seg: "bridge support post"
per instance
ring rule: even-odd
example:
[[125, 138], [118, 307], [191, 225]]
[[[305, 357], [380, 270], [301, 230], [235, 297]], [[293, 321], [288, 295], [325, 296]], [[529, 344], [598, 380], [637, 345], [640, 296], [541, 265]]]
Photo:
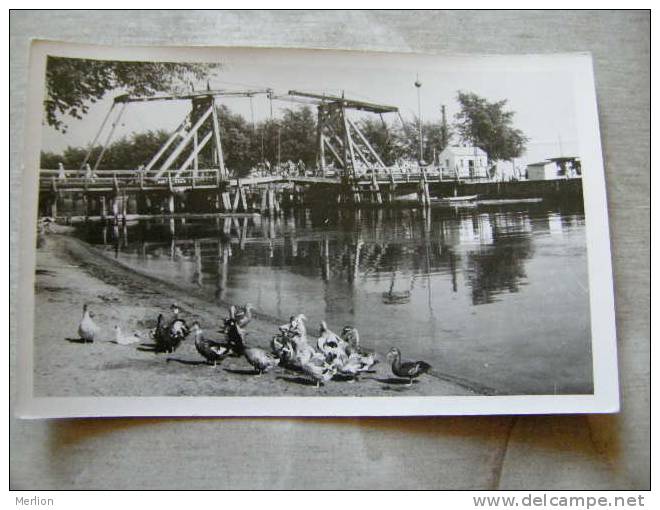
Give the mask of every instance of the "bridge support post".
[[137, 214], [149, 214], [151, 207], [151, 201], [147, 195], [144, 191], [140, 191], [137, 197]]
[[388, 189], [387, 195], [387, 199], [388, 203], [392, 204], [393, 203], [395, 199], [395, 195], [396, 185], [394, 180], [394, 176], [390, 173], [390, 183]]
[[167, 201], [167, 209], [169, 214], [174, 214], [175, 210], [175, 194], [173, 193], [169, 193]]
[[250, 195], [251, 202], [250, 203], [250, 208], [254, 211], [259, 210], [260, 206], [260, 195], [257, 188], [253, 190], [251, 190]]
[[271, 185], [270, 185], [267, 191], [268, 197], [268, 213], [270, 217], [274, 217], [275, 207], [275, 193]]
[[382, 205], [383, 202], [381, 193], [379, 185], [375, 177], [372, 181], [371, 189], [372, 193], [372, 203], [379, 204], [377, 205]]
[[128, 196], [125, 191], [122, 194], [122, 220], [125, 224], [126, 221], [126, 217], [128, 212]]
[[50, 215], [54, 220], [57, 216], [58, 210], [58, 193], [53, 193], [50, 199]]
[[244, 188], [239, 182], [236, 192], [233, 205], [231, 209], [235, 212], [237, 212], [242, 208], [244, 212], [248, 212], [247, 202]]
[[356, 205], [357, 204], [361, 203], [361, 190], [357, 182], [353, 182], [352, 188], [353, 196], [353, 201]]
[[262, 189], [261, 193], [259, 210], [262, 214], [266, 214], [271, 217], [279, 214], [281, 209], [281, 194], [271, 186], [267, 188]]
[[242, 208], [244, 212], [248, 212], [248, 205], [245, 187], [241, 186], [239, 189], [240, 203]]
[[356, 205], [361, 202], [361, 192], [360, 188], [358, 184], [354, 179], [348, 178], [343, 178], [339, 193], [337, 196], [337, 204], [351, 204]]
[[106, 196], [102, 194], [99, 198], [99, 213], [102, 220], [105, 220], [107, 215], [107, 211]]
[[119, 197], [116, 193], [112, 198], [111, 201], [112, 215], [114, 219], [114, 223], [117, 224], [119, 215], [119, 203], [118, 201]]
[[428, 207], [431, 205], [429, 189], [428, 182], [426, 178], [426, 174], [424, 172], [420, 181], [418, 194], [419, 202], [422, 207]]
[[231, 200], [229, 192], [224, 192], [221, 194], [222, 206], [223, 211], [228, 212], [232, 210]]
[[281, 211], [281, 205], [282, 195], [281, 191], [277, 189], [273, 191], [274, 199], [274, 205], [275, 215], [279, 215]]

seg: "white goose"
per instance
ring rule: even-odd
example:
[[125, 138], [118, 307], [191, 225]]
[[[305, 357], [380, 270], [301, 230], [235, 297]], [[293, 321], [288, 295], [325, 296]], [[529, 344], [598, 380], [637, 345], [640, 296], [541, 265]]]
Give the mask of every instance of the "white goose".
[[301, 366], [304, 373], [313, 378], [316, 382], [317, 390], [321, 384], [330, 381], [337, 372], [337, 368], [327, 363], [326, 362], [324, 356], [320, 353], [315, 353], [308, 358], [303, 360]]
[[79, 336], [83, 341], [84, 343], [93, 342], [97, 334], [98, 334], [99, 328], [96, 324], [93, 319], [94, 314], [90, 312], [87, 304], [84, 304], [83, 309], [83, 314], [80, 322], [78, 328], [78, 332]]
[[123, 334], [119, 325], [114, 325], [115, 335], [115, 342], [120, 345], [128, 345], [141, 342], [142, 338], [135, 333], [131, 334]]
[[361, 371], [365, 371], [371, 368], [374, 364], [378, 363], [374, 352], [367, 351], [360, 346], [360, 337], [357, 328], [348, 325], [343, 328], [341, 337], [346, 343], [346, 351], [350, 358], [359, 360], [362, 365]]
[[245, 346], [244, 355], [249, 364], [253, 366], [258, 372], [259, 377], [264, 373], [268, 372], [279, 364], [279, 358], [261, 348]]
[[325, 321], [321, 321], [319, 333], [320, 335], [317, 341], [318, 350], [324, 354], [326, 358], [347, 357], [347, 352], [346, 352], [348, 345], [343, 339], [329, 329]]
[[309, 345], [304, 321], [307, 320], [304, 314], [299, 314], [291, 317], [289, 323], [279, 327], [280, 333], [272, 338], [271, 345], [271, 349], [273, 353], [280, 357], [283, 365], [287, 365], [294, 368], [302, 368], [302, 363], [310, 358], [316, 353], [313, 347]]

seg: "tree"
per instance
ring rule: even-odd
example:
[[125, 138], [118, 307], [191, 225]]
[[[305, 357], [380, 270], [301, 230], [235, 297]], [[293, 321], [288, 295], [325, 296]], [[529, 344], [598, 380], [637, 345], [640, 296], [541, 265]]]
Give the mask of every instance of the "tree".
[[[423, 154], [423, 158], [426, 163], [433, 162], [435, 149], [435, 154], [439, 154], [445, 147], [448, 143], [451, 137], [451, 133], [446, 125], [445, 127], [440, 119], [439, 121], [422, 121]], [[414, 160], [419, 159], [419, 118], [415, 116], [411, 122], [406, 122], [400, 136], [406, 136], [405, 142], [400, 142], [406, 145], [406, 158]]]
[[[135, 169], [142, 165], [146, 165], [170, 136], [166, 131], [161, 130], [133, 134], [129, 137], [123, 137], [108, 146], [99, 167], [100, 170], [112, 170]], [[89, 149], [82, 147], [73, 147], [69, 146], [60, 154], [49, 152], [41, 152], [41, 168], [48, 169], [57, 169], [60, 161], [66, 169], [76, 169], [80, 168]], [[93, 167], [102, 149], [101, 145], [95, 145], [92, 149], [89, 164]], [[167, 157], [172, 151], [174, 147], [170, 147], [163, 157]], [[186, 159], [181, 156], [177, 160]]]
[[[402, 121], [402, 123], [396, 123], [388, 127], [389, 146], [385, 148], [387, 156], [386, 164], [393, 164], [397, 158], [402, 158], [408, 160], [419, 160], [419, 120], [416, 116], [410, 121]], [[423, 149], [423, 159], [428, 163], [433, 161], [434, 149], [436, 154], [443, 150], [451, 135], [448, 129], [439, 121], [427, 121], [422, 123]], [[362, 127], [367, 127], [370, 123], [375, 121], [362, 123]], [[378, 140], [378, 133], [374, 133], [374, 137]], [[371, 141], [368, 134], [367, 138]]]
[[439, 154], [448, 145], [451, 138], [451, 131], [447, 125], [443, 125], [442, 121], [430, 121], [428, 122], [423, 122], [424, 154], [426, 162], [432, 162], [435, 155]]
[[285, 109], [282, 117], [279, 123], [281, 128], [280, 135], [281, 162], [289, 160], [296, 162], [301, 159], [307, 166], [311, 166], [315, 165], [316, 159], [316, 119], [309, 105], [295, 109]]
[[249, 171], [260, 159], [260, 153], [256, 150], [256, 146], [254, 142], [254, 133], [251, 125], [239, 114], [232, 113], [226, 105], [221, 105], [218, 112], [219, 116], [220, 130], [225, 165], [239, 176], [245, 176]]
[[401, 131], [393, 126], [388, 126], [386, 122], [379, 119], [369, 118], [364, 118], [359, 123], [359, 128], [386, 165], [390, 165], [394, 164], [397, 158], [402, 156], [403, 154], [399, 140]]
[[513, 127], [513, 118], [516, 112], [504, 110], [508, 100], [491, 102], [473, 93], [459, 91], [457, 97], [461, 109], [455, 116], [456, 121], [454, 125], [456, 131], [462, 141], [471, 143], [484, 150], [491, 161], [508, 160], [518, 157], [523, 153], [528, 140], [522, 131]]
[[132, 62], [96, 60], [49, 56], [46, 65], [46, 90], [47, 96], [44, 102], [45, 119], [47, 124], [65, 133], [67, 125], [60, 119], [64, 115], [79, 119], [88, 111], [90, 106], [105, 96], [108, 91], [120, 89], [129, 94], [138, 95], [152, 95], [158, 92], [172, 91], [178, 85], [189, 84], [207, 77], [211, 71], [220, 65], [218, 64], [156, 62]]

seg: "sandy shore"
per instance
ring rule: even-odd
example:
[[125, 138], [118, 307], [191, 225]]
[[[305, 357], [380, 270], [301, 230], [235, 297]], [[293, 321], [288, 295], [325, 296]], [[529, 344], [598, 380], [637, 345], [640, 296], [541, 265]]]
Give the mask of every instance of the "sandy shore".
[[[317, 389], [314, 383], [301, 374], [278, 368], [260, 377], [254, 375], [249, 364], [242, 358], [229, 358], [217, 367], [204, 364], [189, 337], [174, 354], [156, 354], [143, 345], [120, 346], [114, 343], [114, 326], [118, 324], [124, 332], [138, 331], [144, 334], [152, 327], [159, 312], [166, 312], [174, 300], [181, 306], [183, 318], [190, 322], [197, 319], [209, 338], [220, 339], [222, 334], [216, 332], [227, 313], [226, 306], [209, 302], [189, 291], [184, 292], [169, 284], [137, 273], [106, 257], [81, 241], [65, 234], [47, 234], [37, 252], [34, 382], [35, 396], [379, 396], [405, 395], [410, 396], [471, 395], [482, 393], [484, 389], [435, 373], [423, 376], [413, 386], [407, 386], [394, 377], [381, 352], [374, 373], [364, 374], [358, 382], [332, 381]], [[248, 327], [250, 344], [267, 348], [279, 322], [274, 318], [257, 316]], [[84, 302], [88, 303], [101, 330], [100, 338], [91, 345], [77, 342], [77, 328]], [[336, 330], [342, 325], [330, 325]]]

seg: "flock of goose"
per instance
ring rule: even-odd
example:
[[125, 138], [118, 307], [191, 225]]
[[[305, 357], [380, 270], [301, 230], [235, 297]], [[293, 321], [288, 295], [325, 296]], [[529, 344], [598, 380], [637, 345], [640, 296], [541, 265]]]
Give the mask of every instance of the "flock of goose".
[[[277, 366], [303, 373], [316, 382], [317, 388], [339, 374], [343, 380], [354, 382], [359, 379], [360, 374], [370, 371], [378, 361], [375, 353], [361, 348], [358, 329], [345, 325], [340, 336], [332, 332], [324, 321], [320, 322], [319, 335], [315, 341], [308, 338], [305, 314], [300, 314], [291, 317], [288, 323], [280, 326], [270, 342], [270, 351], [246, 343], [247, 327], [253, 317], [251, 304], [232, 306], [220, 332], [224, 335], [224, 342], [206, 338], [198, 322], [194, 322], [189, 326], [180, 316], [180, 308], [175, 303], [171, 307], [171, 318], [167, 321], [162, 313], [158, 315], [155, 327], [149, 331], [149, 336], [155, 343], [155, 352], [173, 353], [188, 336], [192, 335], [196, 349], [208, 364], [215, 366], [228, 357], [243, 357], [254, 369], [256, 374], [260, 376]], [[402, 361], [399, 349], [393, 347], [386, 355], [391, 364], [392, 373], [397, 377], [408, 381], [408, 385], [412, 385], [414, 379], [430, 370], [431, 366], [423, 361]], [[81, 340], [85, 343], [94, 341], [98, 336], [100, 329], [93, 319], [94, 315], [85, 303], [78, 331]], [[121, 346], [142, 342], [144, 338], [135, 334], [123, 334], [119, 326], [115, 326], [115, 342]]]

